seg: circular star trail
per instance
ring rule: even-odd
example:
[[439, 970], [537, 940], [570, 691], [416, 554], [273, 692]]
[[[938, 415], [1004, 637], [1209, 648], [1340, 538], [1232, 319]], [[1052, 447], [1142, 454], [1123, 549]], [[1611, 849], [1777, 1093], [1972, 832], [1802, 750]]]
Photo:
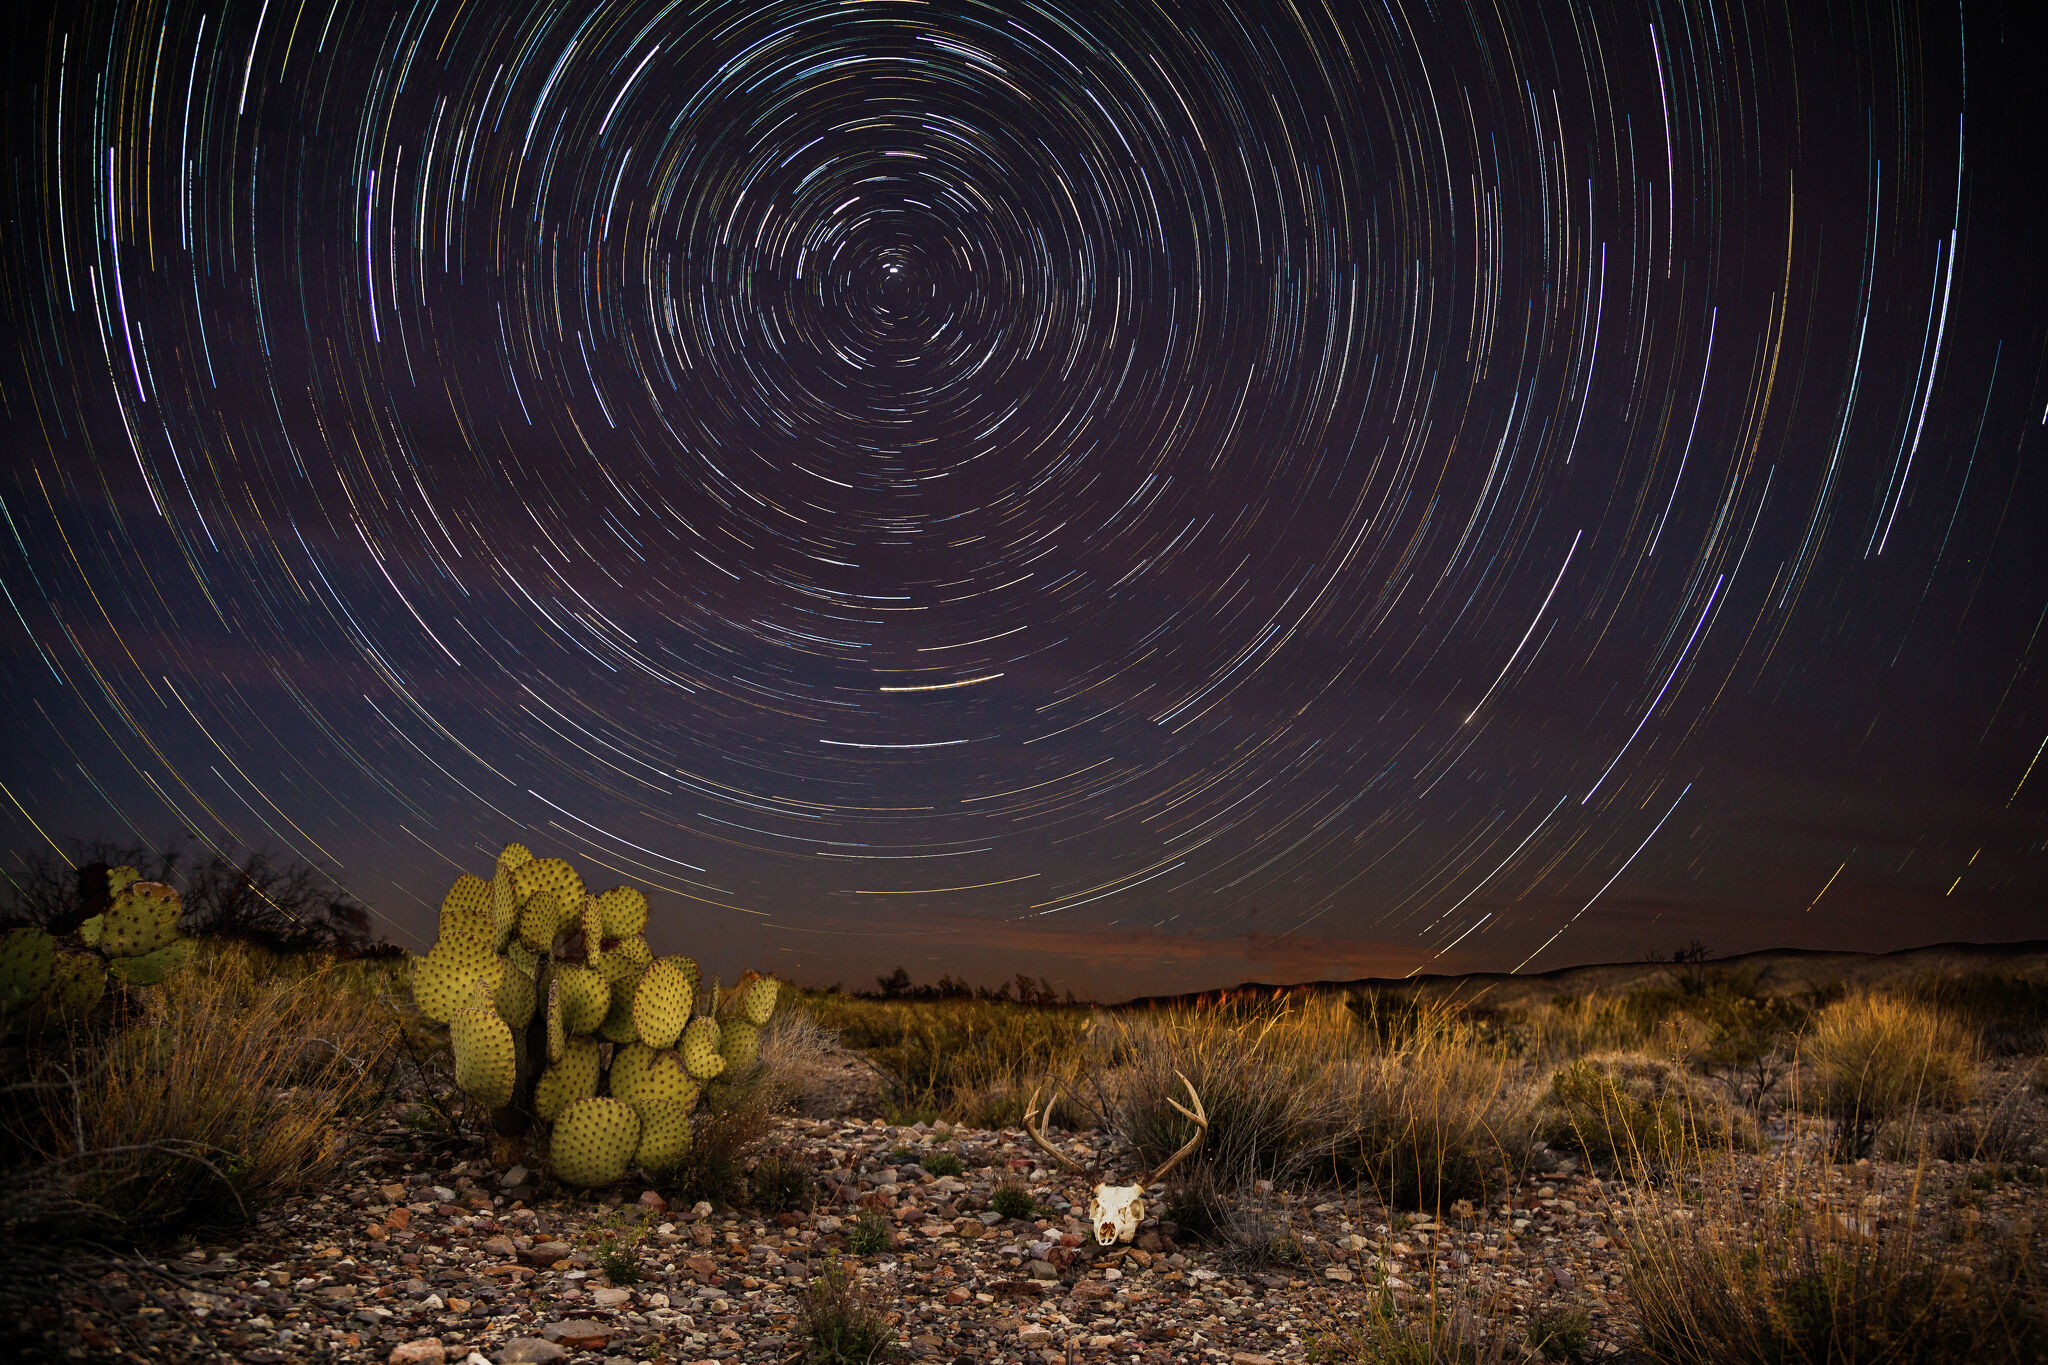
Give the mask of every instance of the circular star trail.
[[1663, 940], [1917, 942], [1932, 908], [1999, 937], [2041, 887], [2040, 442], [2044, 318], [2013, 192], [2028, 119], [2008, 34], [1969, 11], [1827, 18], [1774, 7], [971, 3], [191, 3], [61, 5], [21, 20], [10, 88], [6, 548], [10, 828], [20, 849], [71, 831], [184, 829], [313, 861], [410, 933], [453, 870], [518, 837], [666, 896], [689, 936], [822, 980], [898, 960], [1001, 974], [1045, 961], [1086, 989], [1629, 956]]

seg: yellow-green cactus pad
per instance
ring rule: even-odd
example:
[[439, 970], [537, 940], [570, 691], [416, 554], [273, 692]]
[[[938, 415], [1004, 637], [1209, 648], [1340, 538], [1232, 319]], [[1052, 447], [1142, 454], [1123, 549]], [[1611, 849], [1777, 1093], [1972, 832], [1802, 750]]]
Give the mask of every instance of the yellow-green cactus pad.
[[644, 938], [630, 937], [612, 942], [596, 966], [602, 975], [614, 982], [630, 977], [636, 977], [652, 965], [654, 957]]
[[736, 1069], [751, 1065], [759, 1056], [759, 1027], [745, 1019], [726, 1021], [721, 1027], [719, 1051], [729, 1066]]
[[537, 989], [531, 976], [523, 972], [507, 969], [502, 972], [493, 994], [493, 1006], [512, 1029], [517, 1030], [525, 1028], [530, 1022], [537, 1008]]
[[597, 897], [602, 913], [604, 938], [609, 939], [624, 939], [641, 935], [647, 923], [649, 910], [647, 896], [638, 889], [621, 886], [600, 893]]
[[664, 1048], [673, 1044], [689, 1019], [694, 1001], [694, 964], [685, 958], [662, 958], [652, 964], [642, 976], [634, 997], [634, 1020], [640, 1039], [652, 1047]]
[[626, 1092], [637, 1084], [655, 1055], [655, 1050], [641, 1043], [636, 1042], [617, 1047], [606, 1075], [609, 1092], [616, 1097], [625, 1098]]
[[674, 1167], [689, 1150], [691, 1139], [691, 1113], [689, 1105], [672, 1101], [654, 1100], [635, 1106], [640, 1122], [640, 1133], [634, 1161], [649, 1172], [660, 1172]]
[[107, 875], [110, 896], [118, 895], [132, 885], [142, 879], [140, 872], [132, 866], [123, 865], [109, 869]]
[[539, 887], [554, 891], [565, 905], [574, 909], [579, 908], [587, 891], [580, 877], [566, 860], [555, 858], [535, 859], [526, 869]]
[[611, 1097], [584, 1098], [569, 1105], [556, 1120], [549, 1155], [555, 1176], [568, 1186], [595, 1187], [612, 1184], [624, 1176], [637, 1150], [641, 1124], [633, 1107]]
[[553, 1122], [571, 1103], [595, 1095], [600, 1071], [600, 1046], [594, 1039], [574, 1038], [568, 1041], [561, 1059], [547, 1067], [536, 1082], [534, 1093], [535, 1114], [544, 1121]]
[[562, 995], [559, 978], [550, 972], [546, 988], [546, 1010], [545, 1023], [547, 1058], [550, 1063], [557, 1061], [564, 1055], [567, 1039], [563, 1021]]
[[456, 1084], [481, 1103], [494, 1109], [509, 1103], [514, 1093], [517, 1073], [517, 1055], [511, 1030], [492, 1008], [467, 1007], [455, 1010], [449, 1025], [454, 1056]]
[[596, 971], [586, 965], [570, 964], [556, 969], [552, 978], [559, 983], [563, 1025], [567, 1033], [579, 1035], [594, 1032], [606, 1017], [610, 1006], [610, 986]]
[[12, 1015], [36, 1002], [51, 985], [54, 978], [56, 959], [56, 950], [54, 937], [40, 928], [17, 928], [0, 935], [0, 1016]]
[[182, 907], [178, 892], [163, 883], [139, 881], [122, 890], [105, 913], [98, 947], [110, 956], [130, 957], [154, 953], [178, 937], [177, 922]]
[[616, 1074], [616, 1061], [611, 1079], [611, 1094], [636, 1105], [655, 1100], [693, 1105], [699, 1093], [698, 1083], [689, 1075], [678, 1052], [674, 1049], [650, 1050], [623, 1078]]
[[109, 958], [107, 964], [109, 972], [128, 985], [143, 986], [156, 984], [185, 964], [191, 954], [192, 940], [181, 937], [152, 952], [138, 956]]
[[517, 933], [521, 942], [536, 952], [545, 952], [551, 947], [562, 923], [562, 909], [559, 897], [550, 889], [543, 888], [526, 897], [520, 907]]
[[692, 1020], [681, 1036], [680, 1049], [685, 1067], [689, 1075], [700, 1081], [709, 1080], [721, 1074], [726, 1069], [726, 1060], [719, 1052], [721, 1029], [716, 1019], [705, 1016]]
[[757, 1027], [766, 1025], [772, 1016], [777, 1000], [780, 983], [772, 976], [751, 975], [742, 982], [739, 989], [741, 1008], [747, 1021]]
[[622, 1045], [638, 1042], [638, 1032], [633, 1016], [633, 998], [638, 986], [639, 973], [610, 982], [610, 1006], [597, 1031], [599, 1036], [613, 1043]]
[[516, 931], [519, 917], [519, 899], [514, 889], [511, 870], [501, 866], [494, 874], [490, 884], [490, 902], [497, 946], [501, 951]]
[[471, 983], [483, 977], [494, 991], [505, 968], [503, 961], [492, 952], [488, 944], [464, 936], [438, 942], [428, 954], [413, 960], [414, 996], [423, 1014], [435, 1022], [448, 1023], [453, 1012], [466, 1004]]
[[603, 933], [601, 908], [595, 898], [587, 895], [583, 899], [580, 915], [580, 926], [584, 941], [586, 961], [594, 967], [599, 965], [603, 959], [602, 947]]
[[524, 843], [512, 842], [504, 846], [495, 861], [495, 869], [508, 872], [534, 860], [534, 856]]
[[514, 938], [504, 949], [508, 965], [532, 979], [539, 964], [539, 954]]
[[468, 873], [458, 877], [445, 896], [440, 908], [439, 933], [442, 938], [461, 935], [487, 940], [495, 940], [496, 924], [491, 908], [491, 884]]
[[104, 926], [104, 914], [97, 914], [88, 918], [81, 923], [78, 930], [79, 936], [86, 945], [98, 947]]

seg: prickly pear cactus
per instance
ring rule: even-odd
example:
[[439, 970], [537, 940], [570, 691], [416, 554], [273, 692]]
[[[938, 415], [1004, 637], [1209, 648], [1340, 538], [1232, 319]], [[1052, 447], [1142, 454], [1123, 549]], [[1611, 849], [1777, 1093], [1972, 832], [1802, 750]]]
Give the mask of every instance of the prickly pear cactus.
[[0, 933], [0, 1034], [70, 1024], [84, 1019], [105, 996], [109, 977], [125, 986], [153, 986], [187, 963], [194, 944], [177, 929], [183, 906], [178, 892], [166, 884], [142, 880], [135, 868], [123, 866], [107, 872], [111, 901], [107, 910], [86, 920], [74, 934], [58, 937], [38, 928], [23, 928]]
[[[699, 966], [687, 956], [656, 957], [644, 938], [650, 907], [643, 891], [623, 886], [592, 894], [567, 860], [539, 857], [517, 843], [505, 846], [488, 878], [463, 874], [442, 899], [437, 942], [412, 962], [415, 1000], [426, 1019], [449, 1025], [458, 1086], [492, 1110], [498, 1130], [511, 1135], [532, 1122], [547, 1126], [545, 1148], [556, 1177], [570, 1185], [599, 1186], [619, 1180], [635, 1164], [649, 1171], [667, 1170], [686, 1156], [704, 1081], [759, 1065], [759, 1032], [773, 1014], [779, 982], [750, 972], [726, 999], [713, 983], [701, 996]], [[5, 991], [6, 949], [0, 944], [0, 991]], [[734, 1016], [720, 1023], [721, 1003]]]

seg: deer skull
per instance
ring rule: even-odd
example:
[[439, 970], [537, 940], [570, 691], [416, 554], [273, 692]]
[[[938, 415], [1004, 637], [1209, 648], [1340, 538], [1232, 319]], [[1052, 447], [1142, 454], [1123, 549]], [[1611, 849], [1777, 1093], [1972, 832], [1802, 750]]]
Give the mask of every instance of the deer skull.
[[[1177, 1072], [1191, 1099], [1192, 1110], [1169, 1098], [1167, 1103], [1196, 1125], [1196, 1133], [1157, 1170], [1136, 1173], [1131, 1184], [1118, 1185], [1096, 1183], [1090, 1208], [1090, 1222], [1098, 1244], [1105, 1246], [1132, 1242], [1145, 1213], [1144, 1189], [1196, 1150], [1205, 1138], [1208, 1122], [1200, 1097], [1185, 1076]], [[1070, 1171], [1093, 1175], [1091, 1171], [1055, 1148], [1044, 1136], [1043, 1127], [1058, 1099], [1057, 1091], [1041, 1113], [1037, 1108], [1035, 1090], [1023, 1118], [1025, 1130], [1035, 1143]]]
[[1131, 1242], [1145, 1213], [1143, 1194], [1144, 1186], [1135, 1184], [1118, 1186], [1096, 1184], [1090, 1208], [1090, 1220], [1097, 1242], [1104, 1246]]

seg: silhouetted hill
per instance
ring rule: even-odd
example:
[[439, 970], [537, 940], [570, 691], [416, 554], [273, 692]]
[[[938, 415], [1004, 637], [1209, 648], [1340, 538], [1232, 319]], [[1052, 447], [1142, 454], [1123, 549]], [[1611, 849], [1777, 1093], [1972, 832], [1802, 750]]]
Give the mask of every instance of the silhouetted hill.
[[1450, 996], [1508, 1007], [1543, 1002], [1559, 995], [1617, 995], [1641, 985], [1673, 980], [1681, 973], [1697, 970], [1737, 971], [1753, 977], [1754, 989], [1767, 994], [1796, 994], [1830, 982], [1868, 986], [1899, 978], [1987, 973], [2048, 981], [2048, 939], [2003, 944], [1943, 943], [1879, 954], [1780, 947], [1709, 960], [1695, 967], [1664, 962], [1635, 962], [1576, 965], [1538, 973], [1421, 974], [1403, 978], [1366, 978], [1285, 985], [1247, 981], [1229, 989], [1135, 998], [1113, 1008], [1145, 1008], [1212, 1003], [1224, 998], [1282, 994], [1300, 996], [1370, 990], [1412, 992], [1427, 998]]

